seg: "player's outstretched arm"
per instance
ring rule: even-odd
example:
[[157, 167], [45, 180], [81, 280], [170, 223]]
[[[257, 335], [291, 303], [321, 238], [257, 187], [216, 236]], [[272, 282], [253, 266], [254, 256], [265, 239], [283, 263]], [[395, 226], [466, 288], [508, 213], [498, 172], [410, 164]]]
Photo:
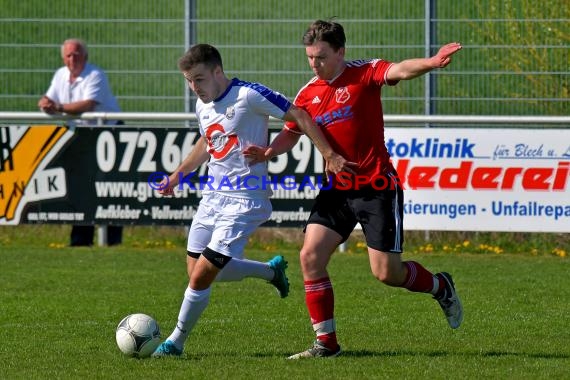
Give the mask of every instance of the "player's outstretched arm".
[[347, 172], [355, 174], [353, 167], [357, 166], [357, 163], [350, 162], [333, 150], [328, 141], [320, 129], [316, 126], [308, 113], [304, 110], [293, 105], [292, 105], [285, 115], [283, 120], [295, 122], [301, 131], [307, 135], [322, 155], [326, 162], [326, 166], [327, 174], [337, 174], [341, 172]]
[[398, 63], [393, 64], [389, 69], [387, 75], [387, 80], [391, 81], [406, 80], [412, 79], [422, 75], [434, 69], [446, 67], [451, 61], [451, 56], [462, 48], [461, 44], [457, 42], [453, 42], [445, 45], [440, 48], [437, 54], [429, 58], [417, 58], [404, 60]]

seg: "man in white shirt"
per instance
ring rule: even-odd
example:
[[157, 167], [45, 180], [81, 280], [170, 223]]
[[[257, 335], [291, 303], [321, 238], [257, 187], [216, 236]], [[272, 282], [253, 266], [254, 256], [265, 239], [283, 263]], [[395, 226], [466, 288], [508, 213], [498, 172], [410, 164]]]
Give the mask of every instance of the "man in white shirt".
[[[41, 110], [49, 114], [61, 113], [74, 114], [80, 114], [84, 112], [120, 112], [119, 106], [111, 91], [106, 75], [103, 70], [88, 62], [88, 53], [86, 44], [80, 39], [67, 39], [61, 47], [62, 58], [65, 66], [57, 70], [47, 92], [40, 100], [38, 105]], [[72, 124], [95, 124], [96, 120], [88, 121], [75, 120]], [[116, 124], [116, 121], [108, 121], [107, 124]]]
[[[73, 115], [88, 112], [120, 112], [120, 108], [110, 89], [107, 77], [103, 70], [87, 62], [88, 58], [87, 46], [84, 41], [75, 38], [64, 41], [61, 47], [61, 52], [64, 66], [57, 70], [45, 95], [39, 100], [38, 105], [41, 110], [49, 114], [64, 113]], [[74, 225], [71, 234], [71, 246], [91, 246], [93, 243], [94, 225]], [[122, 226], [108, 226], [107, 236], [109, 245], [121, 244], [122, 239]], [[67, 122], [71, 126], [80, 125], [95, 125], [97, 120], [71, 120]], [[105, 123], [112, 125], [119, 123], [114, 120], [110, 120]]]

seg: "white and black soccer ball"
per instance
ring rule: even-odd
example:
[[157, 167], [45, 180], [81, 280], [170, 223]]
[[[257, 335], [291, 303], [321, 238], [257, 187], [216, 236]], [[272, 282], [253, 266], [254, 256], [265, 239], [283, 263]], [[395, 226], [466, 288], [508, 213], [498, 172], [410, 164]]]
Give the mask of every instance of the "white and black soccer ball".
[[119, 348], [124, 354], [131, 357], [142, 358], [149, 357], [159, 345], [161, 340], [160, 335], [160, 330], [157, 322], [151, 317], [145, 314], [139, 313], [126, 316], [118, 325], [116, 331], [116, 341]]

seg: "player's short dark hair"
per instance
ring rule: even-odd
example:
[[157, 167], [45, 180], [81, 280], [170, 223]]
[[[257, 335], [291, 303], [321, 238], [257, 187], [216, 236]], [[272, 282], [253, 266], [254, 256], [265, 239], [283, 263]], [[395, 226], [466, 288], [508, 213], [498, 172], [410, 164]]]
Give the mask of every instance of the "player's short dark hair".
[[220, 53], [214, 46], [207, 44], [198, 44], [191, 47], [178, 61], [178, 66], [181, 71], [187, 71], [191, 69], [195, 66], [201, 63], [212, 69], [218, 66], [223, 69], [222, 59]]
[[303, 44], [306, 46], [311, 46], [316, 42], [321, 41], [329, 43], [336, 52], [340, 47], [345, 47], [346, 37], [342, 25], [333, 21], [316, 20], [307, 29], [303, 37]]

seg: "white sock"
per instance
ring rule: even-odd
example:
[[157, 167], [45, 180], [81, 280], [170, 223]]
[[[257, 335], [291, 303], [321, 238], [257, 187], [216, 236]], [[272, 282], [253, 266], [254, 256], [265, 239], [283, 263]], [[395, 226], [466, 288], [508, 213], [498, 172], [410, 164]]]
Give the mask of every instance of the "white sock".
[[176, 327], [169, 337], [167, 339], [174, 343], [177, 348], [182, 349], [187, 338], [194, 326], [209, 303], [210, 293], [211, 287], [203, 290], [195, 290], [188, 287], [185, 292], [183, 301], [180, 310]]
[[232, 258], [224, 268], [219, 273], [216, 278], [216, 281], [239, 281], [247, 277], [251, 277], [258, 278], [270, 281], [274, 278], [275, 274], [274, 270], [266, 263], [244, 259], [240, 259]]
[[431, 291], [429, 292], [433, 295], [437, 295], [437, 294], [439, 291], [439, 279], [438, 277], [434, 275], [433, 278], [433, 287]]

